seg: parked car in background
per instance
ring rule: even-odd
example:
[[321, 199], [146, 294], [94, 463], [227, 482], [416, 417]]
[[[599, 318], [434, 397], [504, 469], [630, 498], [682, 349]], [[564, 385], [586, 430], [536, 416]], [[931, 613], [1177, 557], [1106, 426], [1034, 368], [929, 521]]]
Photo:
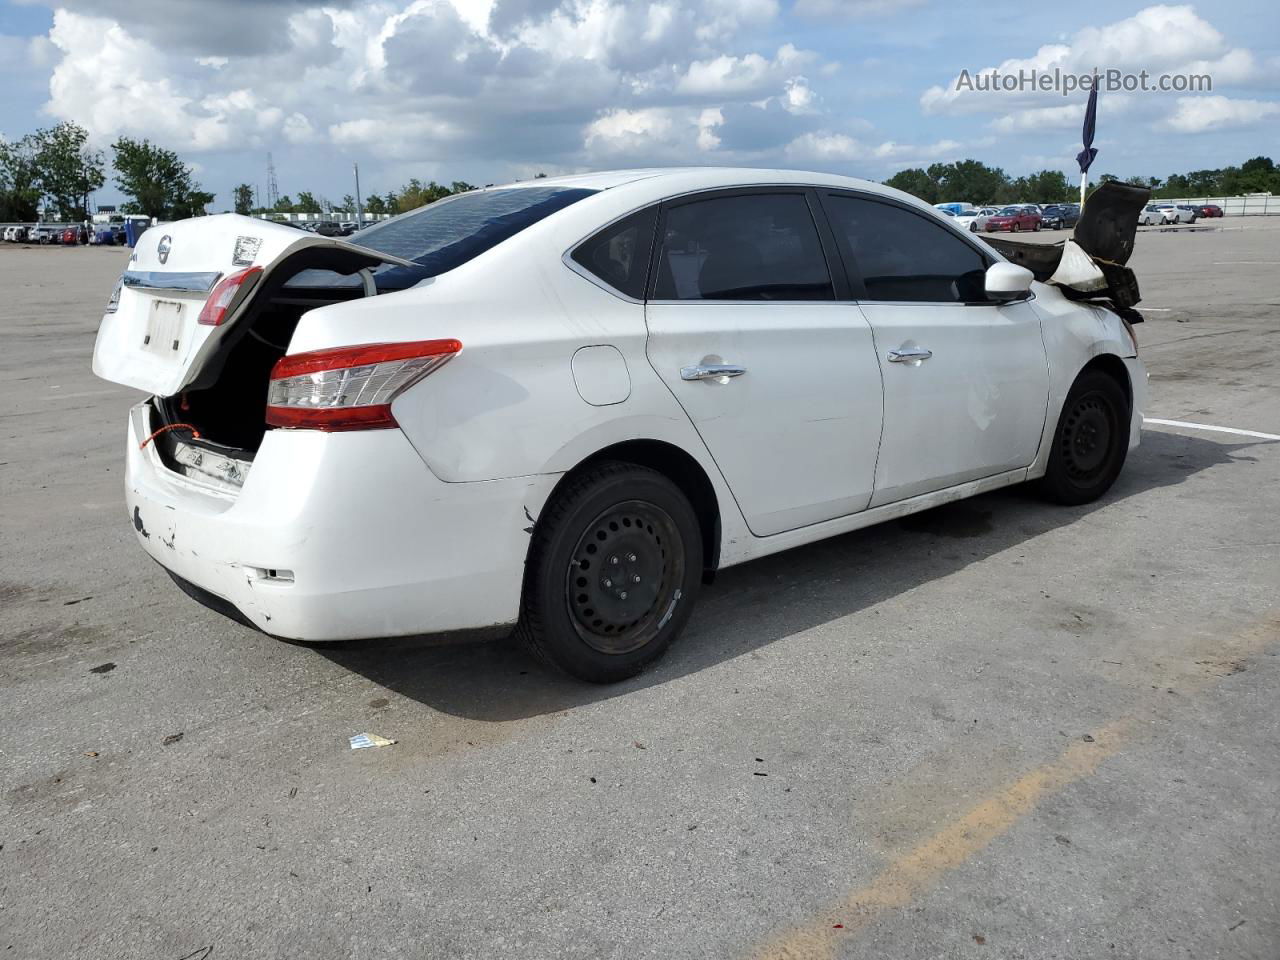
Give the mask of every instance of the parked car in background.
[[1061, 229], [1073, 227], [1079, 221], [1080, 209], [1077, 204], [1065, 204], [1053, 204], [1043, 207], [1041, 213], [1041, 220], [1042, 226], [1048, 229]]
[[943, 203], [934, 204], [934, 208], [943, 211], [945, 211], [957, 216], [969, 211], [977, 209], [973, 204], [965, 202], [947, 202]]
[[357, 244], [229, 214], [177, 222], [145, 233], [107, 306], [94, 348], [93, 371], [151, 395], [129, 412], [124, 491], [137, 542], [189, 595], [278, 637], [320, 641], [506, 626], [547, 662], [581, 679], [606, 683], [635, 675], [663, 654], [687, 622], [703, 581], [719, 569], [964, 497], [1035, 479], [1050, 499], [1079, 505], [1109, 489], [1140, 436], [1147, 378], [1126, 321], [1106, 305], [1076, 303], [910, 196], [871, 182], [820, 173], [704, 168], [603, 173], [532, 181], [459, 194], [362, 230]]
[[346, 235], [338, 222], [332, 221], [320, 221], [312, 227], [313, 232], [320, 236], [327, 237], [338, 237]]
[[1146, 226], [1158, 226], [1164, 224], [1164, 214], [1157, 204], [1151, 204], [1146, 206], [1139, 215], [1139, 224]]
[[1200, 216], [1206, 218], [1216, 218], [1224, 216], [1224, 211], [1219, 205], [1213, 204], [1204, 204], [1197, 207]]
[[1028, 205], [1011, 205], [1003, 208], [995, 215], [988, 218], [985, 228], [985, 232], [998, 232], [1002, 231], [1019, 232], [1028, 230], [1037, 231], [1041, 229], [1041, 218], [1039, 213]]
[[77, 227], [67, 227], [58, 232], [58, 242], [64, 245], [78, 245], [80, 241], [80, 229]]
[[56, 242], [59, 238], [59, 234], [51, 227], [40, 225], [36, 225], [28, 230], [28, 235], [27, 242], [40, 244], [44, 245]]
[[91, 238], [91, 243], [95, 245], [124, 245], [127, 239], [123, 223], [98, 224]]
[[1171, 224], [1194, 223], [1198, 216], [1194, 208], [1188, 205], [1179, 205], [1171, 203], [1161, 202], [1154, 204], [1162, 216], [1164, 224]]
[[357, 231], [357, 224], [353, 221], [345, 221], [340, 223], [341, 230], [343, 236], [349, 236], [353, 234]]
[[957, 225], [972, 232], [979, 232], [985, 229], [991, 214], [976, 209], [963, 212], [955, 216], [955, 221]]
[[17, 243], [26, 242], [28, 238], [29, 229], [24, 225], [12, 225], [4, 229], [3, 236], [3, 241]]

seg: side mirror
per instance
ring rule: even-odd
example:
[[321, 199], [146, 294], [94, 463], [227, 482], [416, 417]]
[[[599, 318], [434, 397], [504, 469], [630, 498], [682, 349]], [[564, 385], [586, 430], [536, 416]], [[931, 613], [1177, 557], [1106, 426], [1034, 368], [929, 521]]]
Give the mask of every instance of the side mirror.
[[1033, 275], [1032, 270], [1007, 262], [996, 262], [989, 267], [985, 274], [985, 292], [990, 299], [998, 301], [1010, 301], [1024, 299], [1029, 296]]

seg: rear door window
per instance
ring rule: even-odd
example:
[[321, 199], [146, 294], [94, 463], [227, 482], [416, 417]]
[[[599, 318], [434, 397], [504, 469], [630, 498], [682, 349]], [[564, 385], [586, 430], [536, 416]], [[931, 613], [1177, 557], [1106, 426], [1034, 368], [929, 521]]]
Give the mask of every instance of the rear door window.
[[859, 197], [832, 194], [824, 196], [823, 202], [838, 243], [849, 262], [850, 271], [861, 277], [867, 301], [944, 302], [985, 302], [985, 271], [991, 261], [962, 237], [924, 215], [896, 205]]
[[806, 196], [799, 192], [720, 196], [674, 205], [666, 211], [654, 293], [656, 300], [764, 300], [769, 301], [830, 300], [834, 298], [831, 277]]

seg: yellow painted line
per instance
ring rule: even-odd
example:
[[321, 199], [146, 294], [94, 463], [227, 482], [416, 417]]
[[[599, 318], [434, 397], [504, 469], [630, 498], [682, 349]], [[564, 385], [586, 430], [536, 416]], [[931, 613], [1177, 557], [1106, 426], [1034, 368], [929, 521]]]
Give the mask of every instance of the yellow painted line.
[[[892, 860], [871, 882], [830, 905], [822, 915], [779, 936], [752, 954], [755, 960], [833, 960], [842, 939], [865, 928], [886, 911], [905, 907], [950, 871], [955, 870], [1008, 831], [1037, 807], [1041, 800], [1093, 774], [1104, 761], [1116, 753], [1125, 742], [1144, 731], [1133, 718], [1125, 718], [1106, 725], [1092, 733], [1093, 742], [1075, 741], [1057, 759], [1034, 769], [991, 796], [906, 853]], [[1232, 673], [1240, 661], [1274, 645], [1280, 638], [1280, 617], [1273, 611], [1248, 628], [1230, 636], [1205, 636], [1202, 647], [1185, 653], [1176, 672], [1159, 679], [1176, 682], [1180, 692], [1193, 693], [1206, 689]]]
[[867, 885], [851, 892], [847, 897], [831, 906], [824, 917], [791, 930], [758, 951], [757, 960], [827, 960], [835, 957], [840, 940], [872, 923], [883, 911], [906, 906], [944, 874], [960, 866], [1014, 826], [1037, 806], [1042, 798], [1092, 774], [1100, 764], [1119, 749], [1131, 722], [1122, 720], [1093, 732], [1093, 742], [1075, 742], [1055, 760], [1035, 769], [983, 801], [961, 817], [895, 860]]

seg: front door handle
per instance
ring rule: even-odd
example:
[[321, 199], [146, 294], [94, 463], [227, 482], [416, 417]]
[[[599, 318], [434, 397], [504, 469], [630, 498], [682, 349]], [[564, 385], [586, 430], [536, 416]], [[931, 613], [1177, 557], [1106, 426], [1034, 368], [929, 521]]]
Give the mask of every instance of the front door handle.
[[711, 380], [726, 384], [729, 379], [743, 375], [747, 372], [745, 367], [733, 364], [716, 363], [714, 364], [700, 364], [681, 368], [680, 375], [682, 380], [689, 381]]
[[887, 355], [888, 362], [899, 363], [909, 363], [916, 365], [932, 357], [932, 351], [924, 348], [914, 347], [905, 347], [889, 351]]

